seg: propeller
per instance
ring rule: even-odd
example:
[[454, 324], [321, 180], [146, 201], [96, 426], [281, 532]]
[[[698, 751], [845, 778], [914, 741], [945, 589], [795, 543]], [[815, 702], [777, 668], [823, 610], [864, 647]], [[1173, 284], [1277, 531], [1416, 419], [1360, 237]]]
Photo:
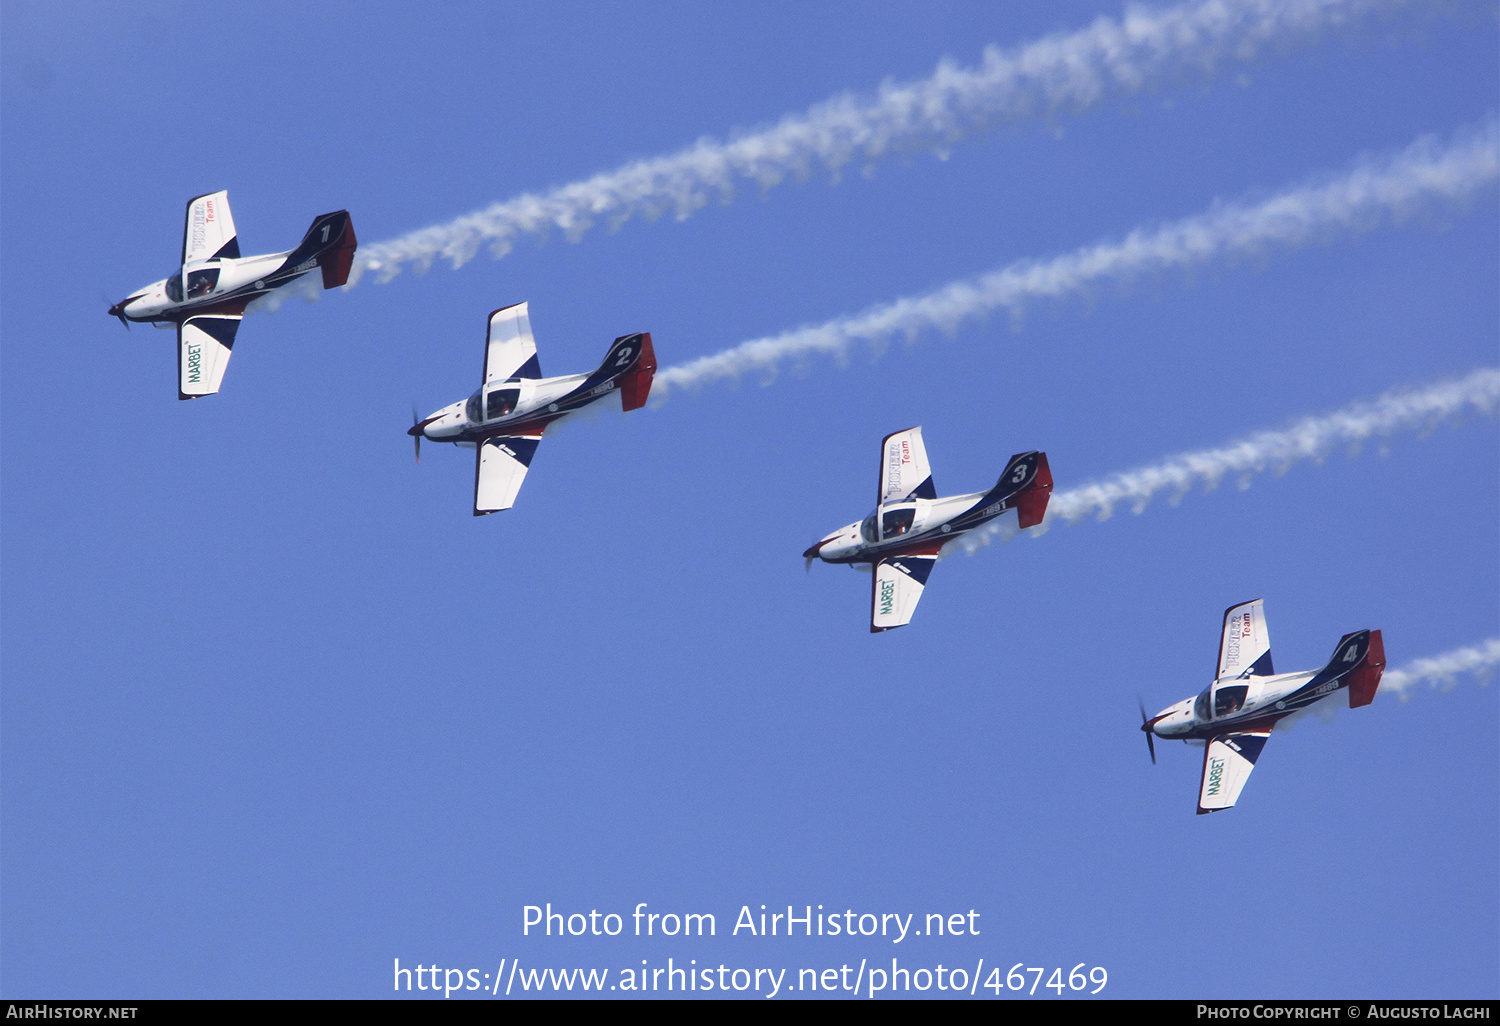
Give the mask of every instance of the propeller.
[[413, 436], [416, 462], [420, 464], [420, 445], [423, 435], [424, 424], [417, 409], [414, 404], [412, 411], [413, 425], [409, 430], [407, 434]]
[[812, 544], [803, 554], [806, 572], [810, 574], [811, 567], [818, 556], [819, 551], [823, 543], [821, 539]]
[[[129, 322], [123, 312], [124, 302], [111, 304], [108, 311], [109, 315], [115, 317], [129, 330], [130, 326]], [[109, 302], [106, 297], [106, 302]]]
[[1154, 745], [1152, 725], [1152, 720], [1148, 716], [1142, 699], [1138, 695], [1138, 702], [1142, 719], [1141, 731], [1145, 732], [1152, 764], [1155, 765]]

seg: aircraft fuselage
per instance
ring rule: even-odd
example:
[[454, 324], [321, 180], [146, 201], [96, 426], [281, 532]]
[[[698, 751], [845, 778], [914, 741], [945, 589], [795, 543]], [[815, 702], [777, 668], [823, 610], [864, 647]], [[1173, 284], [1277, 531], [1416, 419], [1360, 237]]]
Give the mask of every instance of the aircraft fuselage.
[[969, 531], [984, 525], [1009, 508], [1002, 500], [981, 506], [989, 491], [932, 499], [918, 499], [881, 506], [864, 519], [832, 532], [804, 553], [805, 557], [816, 557], [830, 564], [850, 564], [873, 563], [884, 557], [940, 547]]
[[[578, 411], [617, 390], [616, 380], [610, 379], [585, 390], [580, 388], [591, 375], [576, 374], [558, 377], [534, 379], [514, 378], [485, 386], [466, 399], [446, 406], [419, 422], [411, 432], [431, 441], [473, 445], [488, 437], [535, 433], [539, 434], [548, 423]], [[511, 390], [515, 393], [510, 409], [495, 416], [485, 416], [490, 412], [487, 394]]]
[[242, 306], [256, 297], [290, 283], [318, 267], [316, 254], [295, 265], [287, 260], [295, 251], [286, 252], [240, 258], [221, 258], [194, 262], [180, 267], [173, 276], [157, 281], [134, 293], [110, 309], [110, 315], [139, 323], [177, 323], [197, 313], [206, 313], [225, 306]]
[[[1343, 688], [1347, 682], [1346, 677], [1326, 682], [1313, 688], [1307, 687], [1317, 670], [1261, 677], [1232, 678], [1221, 681], [1197, 696], [1184, 699], [1160, 712], [1150, 721], [1153, 733], [1166, 740], [1203, 741], [1220, 734], [1274, 724], [1278, 720], [1302, 709]], [[1221, 691], [1226, 696], [1219, 706], [1227, 711], [1217, 716], [1210, 707]], [[1242, 697], [1227, 690], [1241, 686], [1246, 689]]]

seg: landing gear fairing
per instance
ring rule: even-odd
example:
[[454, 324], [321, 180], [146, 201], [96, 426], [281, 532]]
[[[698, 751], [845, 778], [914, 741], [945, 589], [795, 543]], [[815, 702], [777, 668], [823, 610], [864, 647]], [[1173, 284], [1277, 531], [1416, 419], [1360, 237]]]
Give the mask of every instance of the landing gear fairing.
[[511, 508], [547, 425], [617, 393], [624, 412], [645, 406], [657, 365], [649, 332], [617, 337], [600, 367], [589, 374], [542, 378], [529, 319], [528, 306], [525, 302], [494, 311], [489, 317], [482, 386], [465, 401], [456, 402], [417, 422], [409, 429], [419, 455], [422, 438], [476, 449], [474, 516]]
[[1386, 663], [1381, 630], [1361, 630], [1342, 636], [1329, 663], [1319, 670], [1277, 675], [1273, 667], [1262, 599], [1231, 606], [1224, 615], [1218, 666], [1214, 682], [1196, 697], [1183, 700], [1150, 718], [1142, 711], [1142, 727], [1155, 762], [1153, 736], [1205, 745], [1197, 813], [1204, 814], [1233, 808], [1276, 723], [1342, 689], [1348, 690], [1350, 709], [1372, 703]]
[[1013, 455], [995, 486], [986, 492], [940, 498], [936, 496], [920, 426], [888, 435], [883, 439], [876, 509], [866, 518], [832, 533], [802, 553], [809, 566], [815, 557], [828, 563], [852, 565], [869, 564], [872, 571], [871, 633], [877, 633], [908, 624], [943, 545], [1015, 508], [1021, 529], [1042, 523], [1053, 483], [1045, 452], [1034, 451]]
[[173, 274], [138, 291], [110, 307], [109, 314], [128, 326], [129, 322], [175, 325], [178, 333], [179, 399], [192, 399], [219, 391], [245, 307], [251, 300], [289, 284], [318, 267], [326, 290], [346, 284], [357, 242], [349, 213], [343, 210], [317, 217], [301, 243], [293, 251], [242, 258], [226, 191], [195, 197], [188, 203], [180, 267]]

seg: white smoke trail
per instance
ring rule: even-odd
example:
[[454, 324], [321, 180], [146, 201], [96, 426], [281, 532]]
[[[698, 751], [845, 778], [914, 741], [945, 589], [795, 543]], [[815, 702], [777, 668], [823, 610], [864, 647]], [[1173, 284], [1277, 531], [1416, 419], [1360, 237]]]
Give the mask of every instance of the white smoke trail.
[[1378, 694], [1395, 696], [1404, 702], [1410, 699], [1409, 690], [1425, 680], [1434, 690], [1447, 691], [1457, 686], [1460, 677], [1471, 676], [1482, 684], [1488, 683], [1500, 661], [1500, 638], [1491, 638], [1476, 646], [1460, 648], [1436, 657], [1415, 660], [1397, 670], [1388, 670], [1383, 674]]
[[368, 270], [385, 283], [409, 265], [423, 272], [439, 257], [460, 267], [487, 242], [494, 258], [505, 256], [524, 233], [543, 237], [556, 228], [575, 241], [601, 218], [614, 228], [636, 216], [650, 219], [669, 212], [684, 220], [716, 197], [727, 202], [741, 183], [753, 183], [763, 189], [825, 169], [834, 175], [855, 160], [869, 165], [891, 154], [925, 149], [943, 152], [969, 133], [1062, 110], [1081, 111], [1113, 95], [1132, 95], [1174, 77], [1209, 75], [1222, 60], [1249, 61], [1263, 48], [1309, 41], [1320, 30], [1352, 23], [1371, 11], [1407, 6], [1409, 0], [1195, 0], [1162, 11], [1131, 5], [1119, 20], [1101, 16], [1082, 31], [1056, 34], [1010, 50], [988, 47], [977, 67], [960, 67], [945, 59], [927, 80], [883, 84], [873, 98], [844, 94], [784, 118], [773, 127], [726, 141], [705, 138], [673, 155], [641, 160], [540, 194], [527, 193], [448, 222], [359, 249], [348, 287]]
[[[1153, 465], [1119, 473], [1103, 481], [1053, 493], [1044, 522], [1027, 533], [1040, 534], [1057, 521], [1076, 523], [1089, 517], [1104, 521], [1121, 505], [1128, 505], [1137, 515], [1159, 496], [1166, 492], [1174, 503], [1196, 486], [1213, 489], [1226, 477], [1235, 477], [1245, 489], [1253, 477], [1272, 469], [1280, 473], [1298, 462], [1323, 459], [1338, 445], [1357, 447], [1369, 439], [1401, 431], [1430, 429], [1442, 422], [1470, 413], [1494, 415], [1500, 402], [1500, 368], [1483, 368], [1465, 377], [1417, 389], [1389, 392], [1375, 400], [1356, 402], [1332, 414], [1301, 419], [1281, 431], [1264, 431], [1221, 447], [1182, 454]], [[950, 543], [949, 550], [961, 547], [971, 555], [994, 540], [1008, 541], [1020, 532], [1009, 517]]]
[[1201, 264], [1213, 259], [1251, 254], [1272, 247], [1294, 247], [1331, 232], [1372, 228], [1387, 217], [1400, 218], [1429, 203], [1462, 201], [1500, 177], [1500, 130], [1493, 119], [1477, 129], [1466, 129], [1447, 147], [1426, 136], [1392, 157], [1364, 160], [1343, 176], [1285, 191], [1256, 204], [1221, 204], [1204, 213], [1154, 229], [1138, 228], [1120, 242], [1102, 242], [1047, 260], [1023, 260], [981, 276], [956, 282], [919, 297], [905, 298], [850, 316], [756, 340], [657, 373], [653, 395], [663, 398], [672, 387], [695, 387], [753, 372], [773, 373], [782, 362], [819, 354], [844, 358], [853, 344], [864, 341], [877, 350], [895, 336], [909, 341], [934, 328], [951, 334], [961, 323], [1003, 308], [1017, 314], [1027, 301], [1073, 296], [1102, 281], [1126, 282], [1146, 274]]

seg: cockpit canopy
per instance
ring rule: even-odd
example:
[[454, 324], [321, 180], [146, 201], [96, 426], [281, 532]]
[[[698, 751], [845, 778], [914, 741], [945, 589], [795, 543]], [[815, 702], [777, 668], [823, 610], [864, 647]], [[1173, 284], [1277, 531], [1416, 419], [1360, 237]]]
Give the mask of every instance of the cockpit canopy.
[[477, 391], [467, 400], [465, 410], [467, 418], [473, 423], [500, 418], [513, 412], [518, 403], [520, 390], [514, 383], [491, 387], [487, 386]]
[[1210, 702], [1212, 705], [1212, 718], [1216, 719], [1233, 715], [1243, 707], [1248, 693], [1248, 685], [1238, 684], [1227, 684], [1216, 688], [1211, 685], [1198, 695], [1194, 702], [1193, 711], [1196, 718], [1203, 721], [1209, 720]]
[[[887, 541], [907, 534], [911, 529], [915, 519], [916, 509], [914, 503], [878, 509], [867, 517], [860, 525], [861, 536], [867, 544], [874, 544], [880, 541]], [[879, 533], [877, 537], [877, 517]]]
[[167, 276], [165, 283], [165, 291], [169, 300], [175, 303], [183, 302], [182, 278], [180, 268], [171, 275]]

